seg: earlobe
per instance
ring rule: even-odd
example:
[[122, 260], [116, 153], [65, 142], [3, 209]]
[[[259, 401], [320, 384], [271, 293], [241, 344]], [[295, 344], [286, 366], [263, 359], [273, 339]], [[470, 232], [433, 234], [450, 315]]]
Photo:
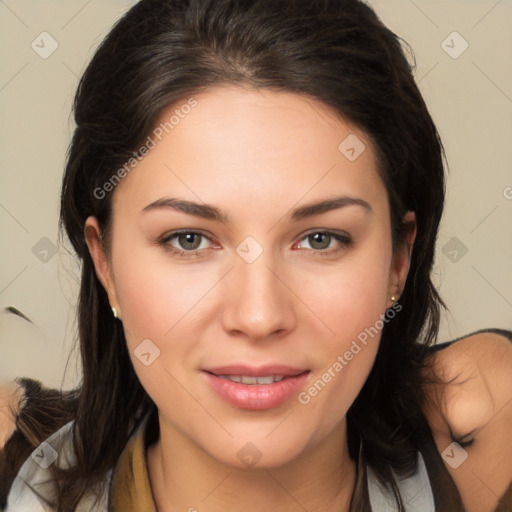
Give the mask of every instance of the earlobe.
[[87, 218], [84, 227], [84, 236], [92, 259], [95, 267], [96, 274], [108, 295], [111, 306], [116, 308], [117, 313], [119, 313], [119, 307], [109, 262], [104, 250], [101, 239], [101, 229], [96, 217], [92, 216]]

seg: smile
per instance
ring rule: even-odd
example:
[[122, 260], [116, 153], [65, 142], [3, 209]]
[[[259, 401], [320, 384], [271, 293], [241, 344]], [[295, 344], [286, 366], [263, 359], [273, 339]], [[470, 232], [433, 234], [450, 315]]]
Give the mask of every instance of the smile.
[[229, 366], [205, 369], [201, 373], [204, 377], [209, 388], [224, 402], [238, 409], [255, 410], [264, 410], [276, 408], [284, 405], [302, 389], [311, 371], [279, 365], [260, 367], [244, 366]]

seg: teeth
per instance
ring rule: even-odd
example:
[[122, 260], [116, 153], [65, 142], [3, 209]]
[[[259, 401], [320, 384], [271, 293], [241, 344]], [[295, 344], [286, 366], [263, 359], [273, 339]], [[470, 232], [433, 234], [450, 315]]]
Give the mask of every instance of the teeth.
[[260, 384], [261, 385], [267, 384], [271, 384], [275, 382], [279, 382], [285, 378], [284, 376], [267, 376], [263, 377], [249, 376], [223, 375], [219, 375], [219, 379], [220, 378], [234, 382], [250, 385]]

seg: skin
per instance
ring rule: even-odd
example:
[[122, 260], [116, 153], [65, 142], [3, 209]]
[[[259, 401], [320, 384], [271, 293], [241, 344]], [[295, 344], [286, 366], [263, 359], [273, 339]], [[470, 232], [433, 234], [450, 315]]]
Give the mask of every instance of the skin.
[[[294, 397], [279, 407], [261, 411], [240, 410], [225, 402], [207, 385], [200, 371], [204, 367], [238, 363], [257, 365], [280, 363], [311, 370], [303, 390], [319, 379], [365, 328], [372, 327], [403, 289], [415, 234], [414, 214], [405, 219], [409, 228], [407, 243], [397, 251], [392, 251], [389, 206], [385, 187], [379, 176], [371, 140], [321, 103], [298, 95], [222, 86], [197, 96], [198, 106], [126, 176], [114, 192], [111, 248], [107, 255], [100, 244], [100, 229], [94, 216], [86, 220], [85, 235], [99, 277], [123, 323], [132, 360], [139, 379], [159, 409], [160, 439], [149, 448], [147, 459], [152, 489], [159, 512], [187, 510], [194, 505], [208, 511], [253, 510], [347, 510], [355, 481], [355, 469], [347, 451], [345, 415], [365, 381], [374, 361], [380, 336], [375, 336], [333, 380], [305, 406]], [[148, 205], [163, 197], [176, 197], [214, 205], [229, 214], [229, 224], [203, 219], [167, 208], [141, 212]], [[336, 196], [358, 197], [370, 203], [371, 211], [353, 204], [293, 223], [289, 218], [290, 209]], [[164, 246], [157, 241], [177, 229], [201, 230], [208, 238], [200, 240], [201, 258], [173, 256], [168, 246], [186, 250], [176, 237]], [[328, 229], [346, 231], [354, 240], [348, 247], [332, 239], [319, 245], [305, 235]], [[367, 149], [351, 163], [337, 148], [349, 134], [356, 134]], [[247, 263], [235, 250], [248, 235], [254, 238], [264, 251], [253, 263]], [[144, 366], [133, 354], [143, 339], [150, 339], [161, 353], [150, 366]], [[248, 469], [236, 454], [249, 442], [256, 446], [262, 458]], [[337, 249], [341, 251], [324, 256], [313, 254]], [[175, 106], [162, 114], [167, 119]]]
[[12, 412], [18, 408], [18, 405], [23, 396], [22, 391], [15, 382], [2, 382], [0, 385], [0, 449], [2, 448], [14, 432], [16, 428]]

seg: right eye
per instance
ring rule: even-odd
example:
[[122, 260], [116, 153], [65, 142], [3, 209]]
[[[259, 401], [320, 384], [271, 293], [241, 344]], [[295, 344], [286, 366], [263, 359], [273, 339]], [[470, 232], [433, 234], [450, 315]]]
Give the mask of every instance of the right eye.
[[[200, 232], [182, 230], [166, 234], [159, 240], [159, 244], [172, 253], [180, 257], [196, 257], [201, 256], [201, 254], [206, 247], [201, 248], [201, 238], [210, 240], [207, 236]], [[174, 241], [175, 239], [181, 248], [170, 242]]]

